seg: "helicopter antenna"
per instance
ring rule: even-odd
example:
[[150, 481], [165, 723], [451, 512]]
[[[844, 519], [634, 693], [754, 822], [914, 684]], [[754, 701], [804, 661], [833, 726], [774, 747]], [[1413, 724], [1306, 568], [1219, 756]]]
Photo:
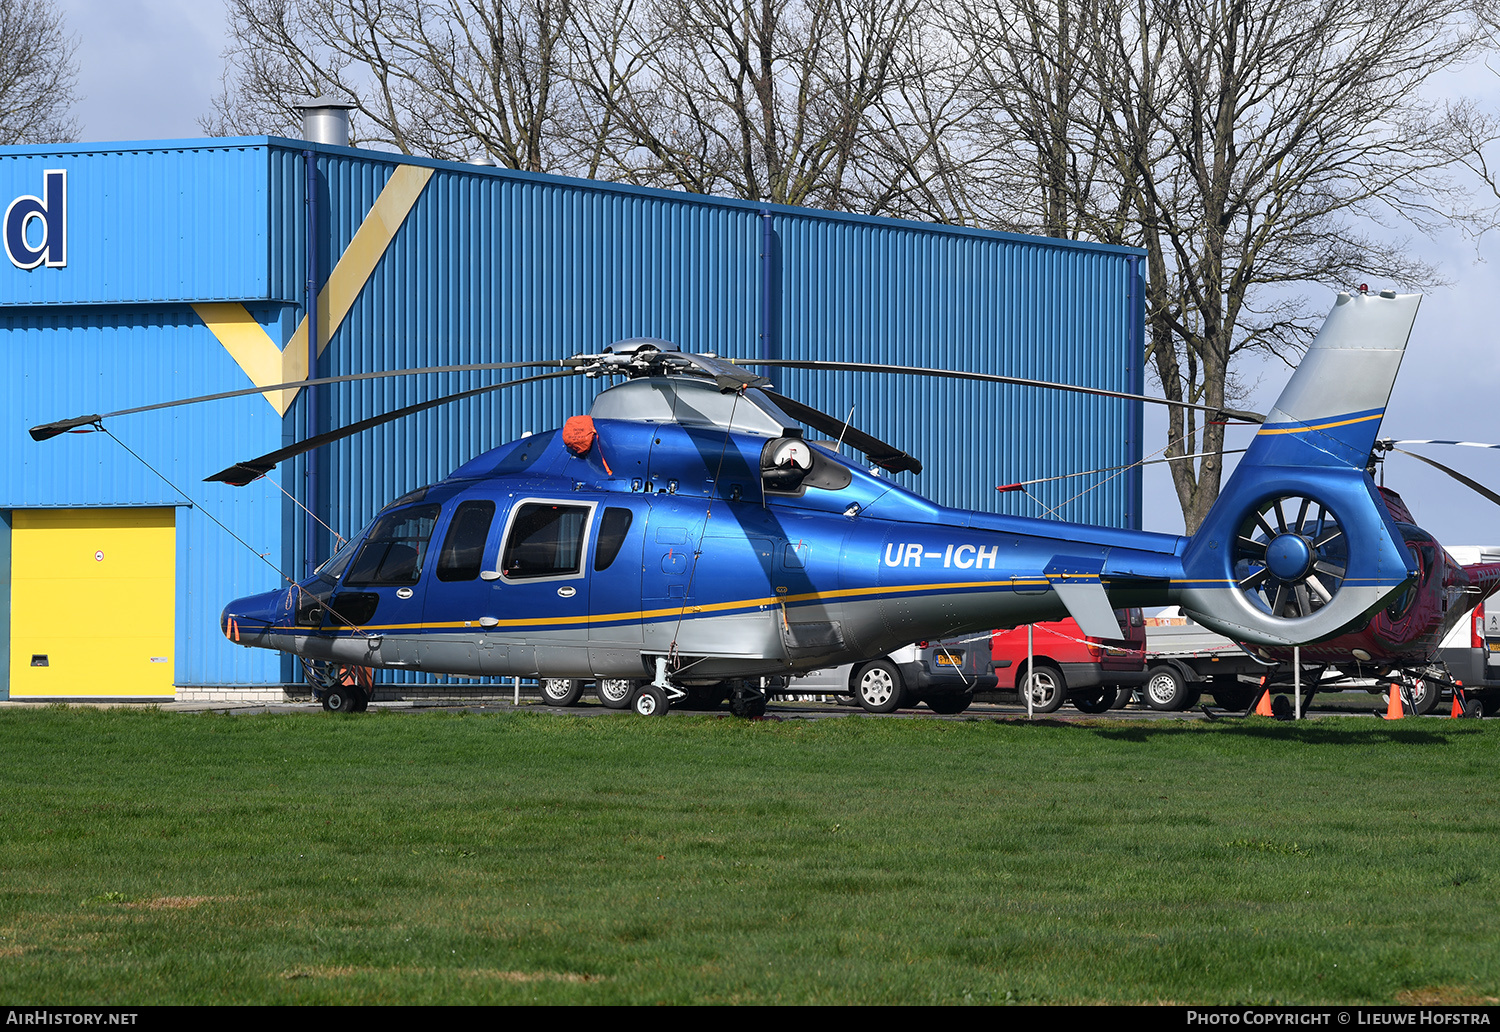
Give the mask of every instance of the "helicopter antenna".
[[851, 406], [837, 441], [836, 448], [841, 448], [843, 443], [844, 435], [849, 429], [855, 409], [855, 404], [851, 404]]

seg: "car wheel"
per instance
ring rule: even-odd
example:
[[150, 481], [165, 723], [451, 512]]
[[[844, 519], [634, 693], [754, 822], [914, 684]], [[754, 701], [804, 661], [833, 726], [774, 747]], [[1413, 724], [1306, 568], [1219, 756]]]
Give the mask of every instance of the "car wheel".
[[1413, 708], [1417, 714], [1424, 715], [1431, 713], [1437, 708], [1441, 694], [1441, 687], [1430, 680], [1425, 678], [1417, 680], [1412, 690]]
[[601, 679], [596, 682], [596, 694], [600, 703], [607, 708], [621, 710], [629, 708], [638, 682], [627, 679]]
[[1106, 712], [1113, 705], [1116, 695], [1115, 689], [1093, 688], [1075, 689], [1070, 696], [1070, 700], [1077, 709], [1086, 714], [1098, 714]]
[[639, 688], [634, 697], [631, 706], [635, 713], [641, 716], [658, 716], [663, 715], [669, 710], [668, 702], [665, 692], [655, 684], [647, 683]]
[[893, 664], [879, 659], [866, 665], [857, 672], [854, 683], [854, 694], [860, 705], [869, 713], [889, 713], [899, 708], [903, 700], [904, 690], [900, 674]]
[[541, 680], [541, 693], [544, 700], [548, 705], [567, 707], [575, 705], [583, 693], [584, 683], [581, 679], [558, 679], [550, 678]]
[[[1436, 708], [1442, 689], [1425, 679], [1418, 679], [1413, 686], [1402, 693], [1403, 710], [1406, 708], [1407, 700], [1411, 700], [1410, 712], [1419, 715], [1429, 714]], [[1389, 689], [1380, 693], [1382, 706], [1389, 706]]]
[[1031, 698], [1031, 711], [1037, 713], [1049, 713], [1054, 712], [1061, 707], [1067, 696], [1066, 684], [1060, 669], [1049, 664], [1037, 664], [1029, 673], [1026, 679], [1026, 688]]
[[1123, 709], [1133, 701], [1135, 694], [1135, 688], [1127, 686], [1117, 688], [1112, 705], [1111, 709]]
[[950, 715], [962, 713], [972, 704], [974, 697], [973, 690], [957, 693], [947, 693], [928, 697], [924, 700], [928, 708], [939, 714]]
[[1187, 705], [1189, 692], [1184, 680], [1175, 668], [1167, 665], [1159, 665], [1148, 671], [1144, 694], [1148, 706], [1159, 711], [1179, 711]]

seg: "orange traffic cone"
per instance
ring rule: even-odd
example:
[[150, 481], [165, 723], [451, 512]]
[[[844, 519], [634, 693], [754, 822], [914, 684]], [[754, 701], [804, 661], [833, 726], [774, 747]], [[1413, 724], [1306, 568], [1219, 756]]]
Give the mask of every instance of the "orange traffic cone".
[[1384, 719], [1403, 719], [1405, 715], [1403, 711], [1400, 689], [1398, 685], [1391, 683], [1388, 689], [1388, 708]]
[[1255, 709], [1256, 715], [1270, 717], [1275, 716], [1271, 704], [1271, 692], [1267, 689], [1263, 689]]
[[1455, 719], [1463, 717], [1463, 709], [1458, 692], [1454, 692], [1451, 712], [1450, 717]]

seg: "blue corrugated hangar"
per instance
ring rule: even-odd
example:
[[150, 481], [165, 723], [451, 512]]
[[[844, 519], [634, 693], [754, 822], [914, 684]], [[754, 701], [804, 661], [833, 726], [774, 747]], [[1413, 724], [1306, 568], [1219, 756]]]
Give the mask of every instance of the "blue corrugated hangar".
[[[973, 370], [1140, 392], [1142, 385], [1141, 253], [1109, 247], [628, 187], [278, 138], [255, 138], [0, 148], [0, 201], [6, 204], [0, 286], [6, 366], [0, 421], [0, 637], [10, 660], [0, 671], [0, 698], [190, 698], [206, 690], [275, 691], [297, 678], [290, 661], [228, 643], [217, 623], [224, 602], [301, 577], [309, 550], [302, 499], [338, 534], [357, 532], [389, 500], [442, 477], [482, 451], [585, 412], [602, 383], [579, 378], [527, 386], [442, 407], [322, 449], [312, 498], [302, 458], [243, 489], [202, 482], [205, 475], [308, 435], [429, 398], [497, 381], [496, 372], [401, 377], [266, 393], [109, 419], [101, 431], [33, 443], [26, 428], [51, 420], [301, 379], [307, 374], [310, 295], [321, 376], [443, 365], [561, 358], [641, 335], [724, 356], [826, 359]], [[1117, 526], [1139, 526], [1140, 475], [1056, 481], [1002, 496], [995, 485], [1130, 463], [1141, 456], [1140, 404], [1025, 388], [863, 374], [772, 372], [780, 389], [918, 455], [927, 469], [900, 482], [943, 504]], [[310, 551], [327, 556], [332, 536], [317, 530]]]

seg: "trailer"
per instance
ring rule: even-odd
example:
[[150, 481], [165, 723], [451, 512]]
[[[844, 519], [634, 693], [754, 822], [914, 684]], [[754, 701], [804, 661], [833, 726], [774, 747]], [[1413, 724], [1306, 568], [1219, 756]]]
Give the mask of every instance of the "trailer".
[[1279, 665], [1261, 660], [1242, 649], [1237, 643], [1198, 624], [1176, 607], [1170, 607], [1146, 619], [1145, 681], [1140, 691], [1141, 700], [1150, 708], [1163, 711], [1180, 711], [1196, 706], [1205, 691], [1210, 693], [1218, 706], [1227, 709], [1243, 710], [1249, 706], [1262, 677], [1270, 677]]

